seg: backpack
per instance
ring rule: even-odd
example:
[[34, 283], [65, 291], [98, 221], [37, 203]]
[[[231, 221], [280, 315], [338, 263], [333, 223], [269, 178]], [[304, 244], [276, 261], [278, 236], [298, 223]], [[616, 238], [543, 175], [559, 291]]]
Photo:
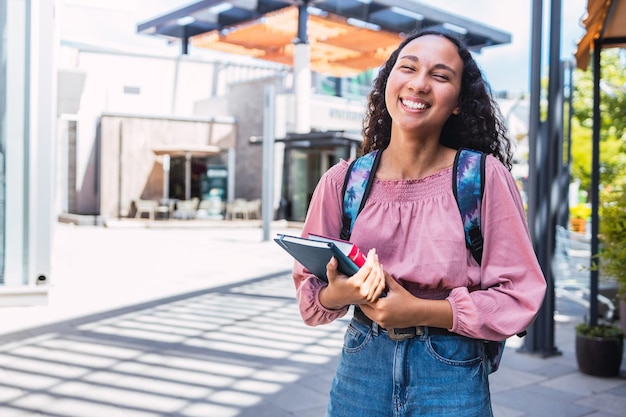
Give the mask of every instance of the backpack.
[[[477, 263], [481, 265], [483, 244], [480, 219], [484, 181], [486, 154], [479, 151], [463, 148], [457, 152], [453, 167], [453, 178], [452, 185], [453, 193], [457, 202], [464, 227], [466, 245]], [[342, 224], [341, 239], [349, 240], [357, 216], [364, 206], [372, 185], [373, 181], [369, 181], [371, 174], [376, 171], [380, 160], [381, 150], [375, 150], [352, 161], [347, 171], [342, 190], [343, 197]], [[495, 372], [498, 368], [506, 341], [485, 341], [485, 350], [487, 358], [488, 373]], [[525, 331], [517, 336], [523, 336]]]

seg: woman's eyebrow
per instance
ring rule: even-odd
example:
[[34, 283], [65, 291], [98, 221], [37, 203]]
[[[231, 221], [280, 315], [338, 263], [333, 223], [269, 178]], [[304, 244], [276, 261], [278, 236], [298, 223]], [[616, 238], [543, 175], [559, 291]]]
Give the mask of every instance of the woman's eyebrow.
[[408, 59], [412, 61], [418, 62], [419, 60], [419, 58], [417, 56], [413, 55], [405, 55], [399, 58], [400, 59]]
[[[456, 71], [448, 65], [441, 63], [435, 65], [435, 68], [440, 69], [444, 69], [451, 72], [452, 74], [456, 75]], [[415, 62], [419, 62], [419, 58], [417, 56], [413, 55], [405, 55], [401, 57], [400, 56], [399, 60], [403, 59], [407, 59], [412, 61]]]

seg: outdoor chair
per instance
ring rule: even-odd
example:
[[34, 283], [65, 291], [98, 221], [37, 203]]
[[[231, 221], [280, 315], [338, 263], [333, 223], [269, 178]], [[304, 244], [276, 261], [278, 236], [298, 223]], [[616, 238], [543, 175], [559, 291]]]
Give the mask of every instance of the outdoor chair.
[[143, 214], [147, 214], [149, 219], [154, 220], [155, 216], [155, 212], [157, 211], [158, 206], [158, 202], [155, 200], [143, 200], [139, 199], [135, 201], [136, 209], [135, 218], [142, 218]]
[[195, 219], [198, 208], [199, 202], [199, 198], [195, 197], [188, 200], [179, 200], [176, 205], [176, 208], [173, 215], [174, 219], [181, 219], [186, 220], [191, 219]]
[[226, 205], [226, 218], [230, 218], [232, 220], [239, 218], [245, 220], [249, 220], [251, 217], [257, 219], [261, 219], [261, 200], [259, 199], [248, 200], [244, 199], [236, 199]]

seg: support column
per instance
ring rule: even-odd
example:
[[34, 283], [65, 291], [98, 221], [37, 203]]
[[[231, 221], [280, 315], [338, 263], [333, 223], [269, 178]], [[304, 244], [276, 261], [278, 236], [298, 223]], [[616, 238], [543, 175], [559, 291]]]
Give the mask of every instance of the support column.
[[542, 123], [540, 115], [540, 88], [542, 24], [543, 20], [542, 16], [543, 4], [542, 0], [533, 0], [531, 78], [531, 102], [529, 126], [529, 184], [528, 221], [537, 257], [547, 282], [547, 293], [534, 323], [528, 330], [521, 352], [536, 354], [545, 357], [561, 354], [554, 345], [554, 314], [555, 308], [554, 275], [552, 269], [556, 220], [556, 207], [559, 203], [558, 188], [558, 178], [555, 172], [561, 158], [558, 125], [558, 117], [562, 118], [557, 106], [563, 103], [559, 100], [559, 90], [562, 86], [560, 75], [560, 38], [561, 0], [551, 0], [550, 37], [550, 82], [548, 96], [548, 120]]
[[163, 199], [169, 199], [169, 190], [170, 168], [170, 155], [168, 154], [164, 154], [162, 163], [163, 167]]
[[[592, 118], [593, 122], [592, 131], [592, 148], [591, 193], [591, 206], [592, 210], [591, 217], [591, 259], [594, 263], [599, 251], [599, 198], [600, 176], [600, 125], [601, 121], [600, 104], [601, 98], [600, 93], [601, 49], [602, 46], [601, 41], [596, 39], [594, 42], [593, 57], [593, 109]], [[598, 325], [598, 303], [597, 299], [599, 290], [599, 272], [597, 268], [591, 268], [590, 273], [589, 318], [589, 325], [594, 326]]]
[[185, 155], [185, 200], [190, 200], [191, 198], [191, 162], [192, 156], [190, 152], [186, 152]]
[[263, 230], [263, 241], [269, 241], [271, 224], [274, 216], [273, 199], [273, 178], [274, 162], [273, 158], [275, 138], [275, 87], [271, 84], [265, 85], [264, 96], [264, 107], [263, 112], [264, 116], [263, 131], [263, 161], [262, 180], [263, 184], [262, 193], [262, 208]]
[[294, 53], [294, 90], [296, 106], [296, 125], [295, 129], [296, 133], [309, 133], [311, 128], [310, 126], [311, 100], [311, 80], [310, 57], [310, 46], [308, 42], [307, 27], [308, 13], [307, 8], [309, 1], [305, 0], [298, 7], [298, 29]]

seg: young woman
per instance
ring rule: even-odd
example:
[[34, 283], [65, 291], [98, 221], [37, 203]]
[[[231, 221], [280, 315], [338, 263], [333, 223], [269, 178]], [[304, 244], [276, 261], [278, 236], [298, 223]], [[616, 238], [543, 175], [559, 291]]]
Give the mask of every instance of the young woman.
[[[302, 318], [309, 325], [321, 325], [346, 315], [352, 305], [355, 313], [346, 331], [341, 359], [331, 389], [327, 417], [385, 417], [414, 416], [485, 417], [492, 416], [484, 340], [503, 340], [527, 328], [534, 319], [545, 295], [546, 284], [531, 244], [519, 191], [510, 173], [511, 149], [500, 114], [490, 95], [489, 88], [471, 54], [461, 40], [446, 32], [426, 30], [409, 35], [382, 67], [369, 98], [364, 126], [363, 153], [378, 149], [382, 154], [368, 200], [353, 226], [351, 241], [369, 254], [367, 262], [354, 276], [339, 275], [334, 258], [327, 266], [328, 285], [296, 263], [293, 274]], [[479, 266], [466, 248], [462, 221], [452, 188], [452, 168], [457, 150], [463, 146], [488, 153], [481, 216], [484, 245], [482, 261]], [[342, 187], [349, 163], [342, 161], [323, 175], [312, 198], [302, 234], [314, 233], [338, 237], [342, 226]], [[410, 333], [408, 338], [396, 338], [395, 333]]]

